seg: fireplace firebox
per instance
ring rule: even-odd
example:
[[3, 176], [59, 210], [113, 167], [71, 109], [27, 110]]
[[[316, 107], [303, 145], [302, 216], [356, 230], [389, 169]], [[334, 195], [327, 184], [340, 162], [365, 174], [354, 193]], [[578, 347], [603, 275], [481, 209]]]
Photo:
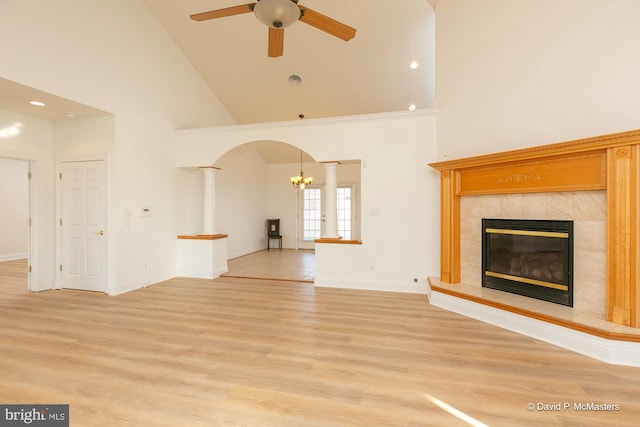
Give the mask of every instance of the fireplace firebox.
[[482, 286], [573, 307], [573, 221], [540, 220], [482, 219]]

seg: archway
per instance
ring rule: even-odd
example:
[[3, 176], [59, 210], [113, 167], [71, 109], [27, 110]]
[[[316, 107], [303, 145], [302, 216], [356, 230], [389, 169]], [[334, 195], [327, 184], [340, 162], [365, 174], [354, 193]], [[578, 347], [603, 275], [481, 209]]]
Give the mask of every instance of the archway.
[[[292, 280], [303, 280], [313, 276], [314, 262], [305, 255], [298, 252], [298, 191], [290, 184], [289, 177], [299, 173], [301, 154], [305, 167], [316, 164], [309, 155], [293, 145], [278, 141], [261, 141], [249, 142], [230, 149], [208, 166], [215, 169], [215, 204], [214, 213], [216, 230], [227, 235], [227, 245], [229, 274], [235, 275]], [[197, 232], [199, 224], [203, 223], [204, 208], [201, 196], [204, 192], [203, 173], [197, 168], [188, 168], [181, 171], [182, 201], [181, 205], [194, 207], [179, 213], [182, 230], [189, 233]], [[284, 251], [270, 251], [270, 261], [262, 260], [253, 263], [253, 268], [248, 270], [243, 267], [246, 260], [232, 261], [251, 256], [255, 257], [267, 248], [266, 222], [267, 218], [279, 218], [281, 222], [282, 246]], [[270, 262], [273, 266], [288, 266], [282, 272], [260, 270], [256, 267]], [[296, 272], [295, 266], [302, 263], [304, 272]], [[234, 266], [241, 269], [234, 272]]]
[[[215, 167], [215, 212], [216, 230], [228, 236], [228, 259], [232, 260], [260, 252], [267, 249], [266, 218], [280, 218], [283, 249], [288, 250], [314, 250], [314, 239], [320, 237], [321, 213], [315, 214], [315, 220], [318, 225], [318, 235], [309, 235], [303, 227], [310, 222], [304, 220], [304, 197], [312, 191], [318, 193], [324, 190], [325, 167], [313, 159], [311, 155], [294, 145], [274, 140], [258, 140], [241, 144], [228, 150], [207, 166]], [[202, 172], [196, 168], [182, 169], [182, 186], [189, 189], [181, 192], [183, 199], [181, 206], [193, 206], [193, 209], [181, 211], [181, 233], [197, 233], [202, 222]], [[360, 162], [345, 162], [343, 179], [356, 196], [360, 178]], [[290, 177], [300, 174], [302, 168], [305, 176], [314, 176], [313, 184], [302, 192], [291, 184]], [[313, 278], [315, 264], [310, 272], [308, 263], [304, 267], [305, 275], [293, 277], [278, 277], [284, 279]], [[234, 263], [229, 263], [230, 275]], [[323, 195], [316, 200], [321, 204]], [[358, 217], [354, 208], [353, 217]]]

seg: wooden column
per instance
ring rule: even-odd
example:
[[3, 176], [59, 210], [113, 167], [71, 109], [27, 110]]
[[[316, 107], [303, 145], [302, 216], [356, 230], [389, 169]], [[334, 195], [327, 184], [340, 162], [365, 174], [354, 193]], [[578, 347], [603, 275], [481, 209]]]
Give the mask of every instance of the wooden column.
[[441, 263], [441, 281], [447, 283], [459, 283], [461, 270], [460, 265], [460, 198], [457, 193], [458, 183], [458, 172], [454, 170], [442, 170], [441, 175]]
[[617, 324], [636, 327], [640, 326], [638, 313], [639, 307], [638, 290], [639, 286], [638, 277], [639, 268], [638, 263], [638, 236], [639, 229], [638, 217], [639, 165], [639, 152], [638, 145], [608, 148], [607, 201], [608, 216], [607, 231], [607, 320]]

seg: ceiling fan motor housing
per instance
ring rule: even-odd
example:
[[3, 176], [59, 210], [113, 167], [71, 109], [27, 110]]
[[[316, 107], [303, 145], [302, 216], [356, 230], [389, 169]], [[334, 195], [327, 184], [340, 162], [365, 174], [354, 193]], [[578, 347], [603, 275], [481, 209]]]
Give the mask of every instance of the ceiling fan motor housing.
[[270, 27], [278, 29], [287, 27], [300, 19], [301, 13], [300, 8], [296, 5], [297, 1], [289, 0], [259, 0], [255, 5], [253, 10], [257, 18], [264, 24]]

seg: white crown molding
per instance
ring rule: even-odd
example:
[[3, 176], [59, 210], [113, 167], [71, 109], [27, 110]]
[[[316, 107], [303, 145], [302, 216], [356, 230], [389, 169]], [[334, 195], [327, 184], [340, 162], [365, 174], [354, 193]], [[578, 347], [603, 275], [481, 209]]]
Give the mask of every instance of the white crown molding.
[[420, 109], [412, 111], [405, 111], [380, 113], [324, 118], [287, 121], [247, 124], [218, 126], [203, 128], [182, 129], [176, 131], [177, 135], [204, 133], [233, 131], [234, 132], [245, 130], [246, 131], [251, 130], [306, 127], [317, 125], [323, 125], [339, 123], [348, 123], [367, 122], [377, 120], [403, 119], [436, 115], [440, 110], [435, 107], [430, 109]]

